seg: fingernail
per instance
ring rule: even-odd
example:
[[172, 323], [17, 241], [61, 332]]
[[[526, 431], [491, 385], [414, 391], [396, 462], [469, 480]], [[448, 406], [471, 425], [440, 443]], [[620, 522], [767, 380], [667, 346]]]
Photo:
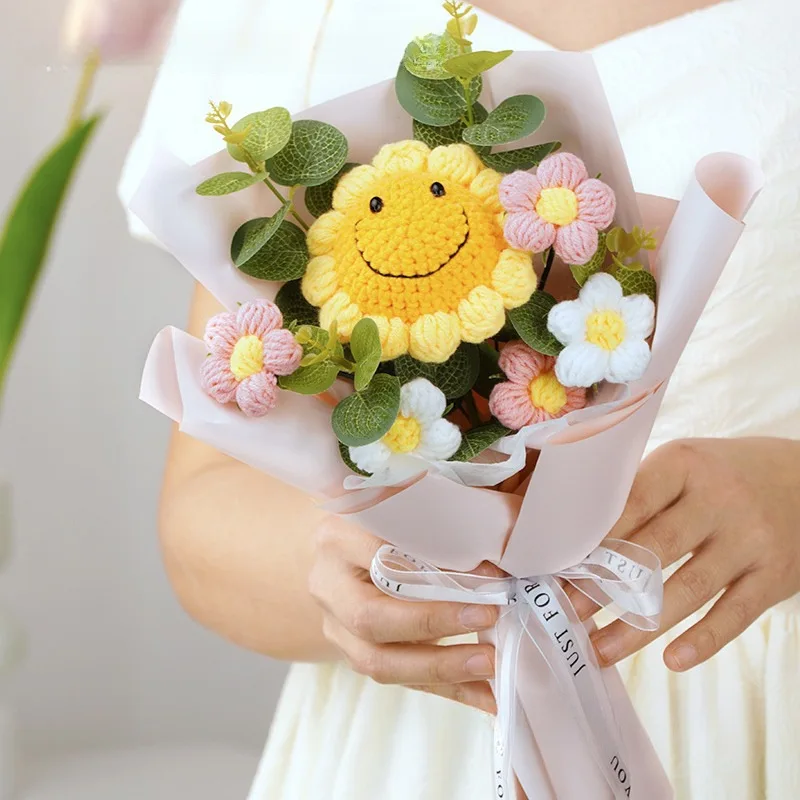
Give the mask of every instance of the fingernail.
[[460, 614], [460, 622], [468, 631], [475, 631], [484, 630], [492, 627], [495, 621], [495, 613], [490, 607], [477, 605], [471, 605], [463, 608]]
[[673, 663], [672, 669], [679, 671], [685, 670], [693, 666], [697, 660], [697, 651], [693, 645], [683, 644], [669, 651], [669, 660]]
[[619, 658], [621, 654], [621, 643], [618, 637], [613, 634], [606, 634], [602, 633], [592, 637], [593, 644], [600, 658], [601, 662], [608, 665], [615, 663]]
[[468, 659], [465, 665], [466, 671], [472, 675], [482, 677], [488, 677], [494, 674], [494, 665], [487, 655], [483, 654], [476, 654]]

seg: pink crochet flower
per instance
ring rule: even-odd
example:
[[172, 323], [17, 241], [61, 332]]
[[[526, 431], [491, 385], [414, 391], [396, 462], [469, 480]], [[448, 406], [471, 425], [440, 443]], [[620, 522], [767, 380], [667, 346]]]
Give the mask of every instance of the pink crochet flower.
[[504, 178], [500, 186], [500, 201], [508, 213], [505, 225], [505, 236], [509, 244], [516, 249], [540, 253], [552, 246], [561, 260], [570, 265], [585, 265], [598, 250], [599, 232], [612, 224], [616, 209], [615, 194], [609, 186], [597, 179], [590, 179], [586, 168], [580, 157], [567, 153], [558, 153], [543, 160], [534, 174], [518, 170]]
[[540, 354], [521, 341], [515, 341], [506, 345], [501, 352], [498, 364], [509, 380], [494, 387], [490, 396], [489, 405], [491, 413], [504, 425], [513, 430], [519, 430], [527, 426], [563, 416], [586, 405], [586, 389], [565, 387], [557, 380], [554, 370], [557, 359]]
[[211, 397], [224, 405], [235, 401], [246, 416], [257, 417], [267, 414], [275, 405], [277, 397], [277, 377], [291, 374], [298, 368], [304, 352], [290, 331], [282, 329], [283, 319], [279, 308], [269, 300], [261, 299], [243, 304], [237, 311], [218, 314], [207, 323], [204, 340], [211, 353], [202, 366], [201, 382], [204, 389]]

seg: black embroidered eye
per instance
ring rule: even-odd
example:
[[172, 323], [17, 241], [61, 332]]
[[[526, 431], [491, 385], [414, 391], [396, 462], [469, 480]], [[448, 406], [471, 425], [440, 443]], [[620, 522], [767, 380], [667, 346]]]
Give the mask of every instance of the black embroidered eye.
[[444, 186], [439, 182], [434, 182], [430, 188], [431, 193], [436, 197], [441, 197], [446, 194]]
[[370, 201], [370, 210], [374, 213], [379, 213], [382, 209], [384, 204], [382, 198], [375, 196]]

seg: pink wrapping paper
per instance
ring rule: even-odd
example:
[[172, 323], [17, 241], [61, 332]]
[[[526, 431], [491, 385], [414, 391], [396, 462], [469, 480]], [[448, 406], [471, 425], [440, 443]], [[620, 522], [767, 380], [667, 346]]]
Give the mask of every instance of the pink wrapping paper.
[[[261, 420], [246, 419], [236, 408], [218, 406], [199, 387], [200, 364], [207, 353], [202, 342], [172, 327], [160, 332], [149, 355], [142, 383], [141, 398], [177, 422], [183, 431], [252, 466], [324, 499], [325, 507], [400, 548], [442, 568], [465, 571], [488, 559], [517, 577], [553, 574], [580, 562], [603, 540], [623, 509], [669, 379], [712, 290], [743, 229], [742, 219], [760, 188], [763, 176], [754, 164], [734, 154], [712, 154], [699, 163], [680, 204], [649, 196], [637, 201], [602, 86], [589, 56], [559, 53], [517, 54], [487, 74], [485, 97], [532, 93], [544, 100], [549, 117], [532, 141], [560, 140], [618, 192], [618, 223], [628, 228], [644, 220], [664, 237], [654, 267], [660, 285], [652, 363], [644, 377], [626, 390], [618, 387], [596, 408], [517, 435], [542, 452], [524, 495], [510, 495], [462, 484], [437, 474], [421, 475], [400, 487], [373, 487], [345, 493], [341, 485], [349, 471], [342, 465], [330, 423], [330, 408], [318, 399], [282, 392], [277, 410]], [[195, 196], [194, 186], [228, 163], [224, 154], [190, 168], [169, 153], [158, 153], [131, 204], [131, 210], [153, 234], [224, 306], [275, 294], [278, 286], [248, 278], [230, 265], [229, 244], [234, 230], [247, 219], [276, 211], [276, 201], [262, 186], [215, 200]], [[519, 696], [523, 713], [518, 715], [513, 764], [522, 787], [530, 800], [612, 800], [613, 794], [567, 710], [546, 664], [528, 641], [520, 655]], [[390, 81], [312, 109], [302, 116], [334, 123], [349, 137], [351, 161], [367, 162], [383, 143], [410, 137], [410, 120], [398, 106]], [[629, 766], [636, 771], [632, 796], [641, 800], [665, 800], [673, 794], [650, 742], [633, 709], [615, 668], [602, 671]], [[511, 454], [516, 436], [499, 443], [497, 453]]]

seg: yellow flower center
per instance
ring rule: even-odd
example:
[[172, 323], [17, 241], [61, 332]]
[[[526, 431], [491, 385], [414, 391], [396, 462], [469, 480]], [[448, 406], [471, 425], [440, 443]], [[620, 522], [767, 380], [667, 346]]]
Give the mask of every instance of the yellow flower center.
[[625, 324], [620, 314], [614, 311], [597, 311], [588, 316], [586, 322], [586, 341], [608, 351], [615, 350], [625, 339]]
[[263, 369], [264, 357], [262, 340], [256, 335], [246, 335], [239, 339], [235, 346], [230, 359], [231, 369], [237, 381], [241, 381], [248, 377], [259, 372]]
[[395, 453], [408, 453], [416, 450], [419, 445], [421, 437], [421, 427], [419, 422], [413, 417], [407, 417], [401, 414], [397, 418], [389, 431], [383, 438], [383, 442]]
[[570, 224], [578, 217], [578, 199], [574, 192], [566, 187], [544, 188], [536, 205], [536, 212], [545, 221], [558, 226], [565, 226]]
[[565, 387], [559, 382], [554, 373], [550, 371], [542, 374], [532, 380], [529, 386], [529, 393], [532, 405], [552, 415], [561, 411], [567, 402], [567, 395]]

